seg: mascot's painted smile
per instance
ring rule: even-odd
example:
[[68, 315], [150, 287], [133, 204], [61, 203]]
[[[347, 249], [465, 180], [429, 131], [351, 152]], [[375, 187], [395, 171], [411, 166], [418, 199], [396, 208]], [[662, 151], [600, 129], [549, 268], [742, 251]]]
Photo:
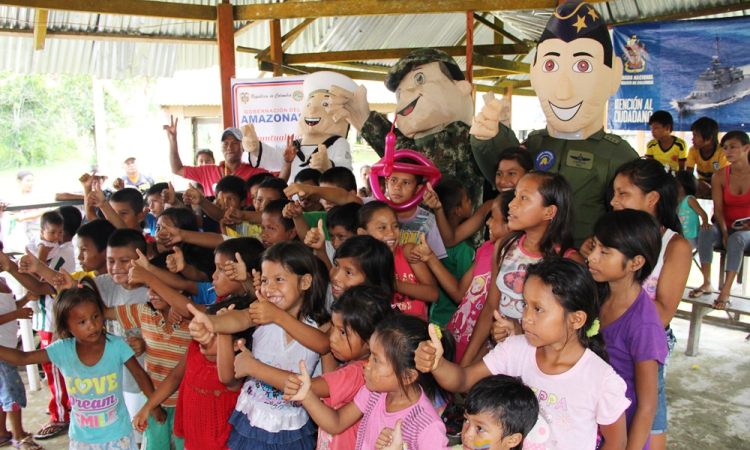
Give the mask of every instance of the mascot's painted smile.
[[580, 103], [572, 107], [568, 108], [564, 108], [558, 107], [553, 104], [550, 101], [549, 104], [554, 114], [562, 121], [568, 121], [572, 119], [576, 115], [580, 108], [583, 102]]
[[417, 103], [421, 97], [421, 95], [420, 95], [412, 102], [405, 107], [400, 111], [399, 110], [398, 114], [403, 116], [407, 116], [414, 111], [415, 108]]
[[318, 124], [321, 120], [321, 118], [319, 117], [317, 118], [305, 118], [305, 121], [306, 125], [310, 126], [314, 126]]

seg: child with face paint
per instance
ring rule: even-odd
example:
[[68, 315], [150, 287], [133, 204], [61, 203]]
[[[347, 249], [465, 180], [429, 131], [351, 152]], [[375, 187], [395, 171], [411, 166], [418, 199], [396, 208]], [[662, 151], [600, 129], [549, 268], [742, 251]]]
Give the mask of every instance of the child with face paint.
[[[361, 420], [354, 450], [374, 449], [383, 426], [394, 427], [398, 420], [403, 420], [405, 448], [414, 449], [432, 449], [445, 447], [447, 443], [444, 425], [432, 404], [430, 398], [442, 394], [430, 374], [421, 374], [415, 369], [414, 354], [420, 340], [428, 336], [428, 328], [434, 327], [415, 317], [398, 313], [392, 317], [379, 323], [369, 341], [370, 356], [363, 369], [365, 383], [350, 402], [335, 410], [322, 403], [311, 388], [311, 380], [304, 361], [300, 361], [300, 375], [291, 375], [286, 386], [284, 396], [292, 401], [299, 401], [313, 419], [322, 429], [331, 434], [339, 434]], [[451, 339], [446, 332], [443, 338], [447, 344]]]
[[[461, 437], [463, 450], [522, 450], [523, 440], [533, 428], [537, 419], [539, 408], [534, 392], [518, 378], [501, 375], [485, 377], [475, 384], [468, 393], [465, 402], [465, 411]], [[403, 445], [402, 421], [398, 421], [395, 429], [386, 428], [382, 431], [375, 448], [385, 450], [401, 450]]]

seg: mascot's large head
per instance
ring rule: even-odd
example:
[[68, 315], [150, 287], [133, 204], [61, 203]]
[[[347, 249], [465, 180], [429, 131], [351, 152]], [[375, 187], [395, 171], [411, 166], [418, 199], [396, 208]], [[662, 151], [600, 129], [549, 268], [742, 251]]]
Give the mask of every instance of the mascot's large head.
[[396, 111], [397, 115], [396, 126], [406, 136], [411, 138], [420, 137], [437, 132], [449, 124], [458, 121], [471, 125], [474, 108], [471, 93], [471, 84], [466, 81], [463, 73], [452, 57], [443, 51], [429, 48], [416, 50], [402, 57], [391, 69], [385, 78], [385, 86], [396, 94], [397, 104]]
[[603, 20], [590, 4], [575, 0], [563, 3], [553, 13], [539, 41], [530, 77], [532, 86], [536, 92], [547, 120], [547, 127], [550, 135], [561, 138], [576, 139], [585, 139], [602, 128], [604, 111], [608, 98], [618, 90], [622, 76], [622, 60], [613, 56], [613, 48], [609, 33]]
[[335, 85], [354, 92], [358, 86], [350, 77], [334, 72], [321, 71], [313, 73], [307, 76], [303, 84], [304, 105], [298, 123], [297, 132], [302, 138], [302, 142], [306, 145], [305, 138], [312, 135], [325, 136], [346, 136], [348, 125], [346, 121], [333, 122], [333, 113], [329, 113], [325, 110], [329, 105], [329, 91], [331, 86]]

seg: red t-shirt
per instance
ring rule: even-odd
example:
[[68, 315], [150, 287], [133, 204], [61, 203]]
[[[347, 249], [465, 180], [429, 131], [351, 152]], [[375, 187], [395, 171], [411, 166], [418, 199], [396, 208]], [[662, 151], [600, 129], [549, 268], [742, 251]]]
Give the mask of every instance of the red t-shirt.
[[192, 166], [183, 166], [183, 177], [190, 180], [196, 181], [202, 185], [206, 196], [215, 196], [214, 185], [222, 178], [227, 175], [235, 175], [245, 180], [254, 175], [261, 173], [268, 173], [266, 169], [252, 167], [249, 163], [241, 163], [234, 173], [230, 173], [225, 167], [225, 162], [223, 161], [216, 165]]
[[[365, 385], [365, 381], [363, 375], [363, 367], [366, 361], [353, 361], [338, 368], [333, 372], [321, 375], [328, 385], [330, 397], [322, 399], [325, 404], [337, 410], [354, 399], [361, 387]], [[326, 432], [321, 428], [319, 431], [317, 450], [350, 450], [355, 447], [357, 434], [360, 421], [357, 421], [355, 424], [340, 434], [333, 436]]]
[[[397, 292], [394, 296], [393, 303], [404, 313], [418, 317], [423, 320], [428, 321], [428, 313], [427, 306], [425, 302]], [[397, 280], [413, 284], [419, 284], [419, 283], [403, 253], [402, 245], [398, 245], [394, 254], [395, 275]]]

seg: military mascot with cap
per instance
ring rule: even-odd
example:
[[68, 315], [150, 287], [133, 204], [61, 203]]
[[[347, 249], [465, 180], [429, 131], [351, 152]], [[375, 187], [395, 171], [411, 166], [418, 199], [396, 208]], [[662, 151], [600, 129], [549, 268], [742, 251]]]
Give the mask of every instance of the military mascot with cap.
[[352, 170], [352, 166], [350, 146], [346, 138], [349, 125], [344, 121], [335, 122], [330, 108], [331, 101], [330, 87], [335, 85], [347, 90], [356, 90], [358, 86], [352, 79], [342, 74], [327, 71], [314, 73], [306, 76], [303, 86], [304, 103], [297, 126], [297, 134], [301, 137], [295, 140], [289, 139], [281, 161], [276, 162], [280, 155], [270, 144], [259, 141], [252, 125], [242, 126], [243, 138], [243, 148], [250, 156], [251, 165], [254, 158], [259, 167], [264, 167], [262, 152], [267, 153], [267, 171], [280, 172], [279, 177], [292, 181], [297, 173], [306, 168], [313, 168], [323, 172], [334, 166], [342, 166]]
[[[531, 132], [523, 145], [530, 151], [534, 159], [536, 169], [561, 173], [570, 183], [573, 191], [574, 239], [577, 248], [592, 234], [594, 223], [606, 212], [611, 196], [610, 189], [617, 169], [622, 163], [639, 157], [630, 145], [618, 136], [603, 132], [604, 111], [608, 98], [619, 89], [623, 69], [621, 59], [614, 57], [612, 43], [605, 23], [590, 4], [579, 1], [569, 1], [559, 6], [549, 20], [539, 41], [531, 71], [531, 84], [537, 95], [547, 120], [547, 128]], [[471, 131], [471, 144], [473, 153], [486, 179], [493, 182], [501, 150], [520, 145], [512, 130], [496, 120], [502, 107], [498, 99], [487, 103], [475, 118]]]
[[[482, 176], [471, 154], [469, 131], [474, 108], [471, 92], [472, 87], [453, 58], [446, 53], [435, 49], [418, 49], [404, 56], [389, 71], [384, 82], [386, 87], [396, 94], [396, 149], [412, 149], [429, 158], [441, 172], [443, 176], [452, 176], [460, 179], [473, 203], [481, 201]], [[370, 109], [364, 85], [354, 91], [332, 86], [334, 119], [338, 121], [345, 119], [359, 132], [373, 149], [382, 157], [385, 151], [385, 138], [393, 125], [385, 115]]]

